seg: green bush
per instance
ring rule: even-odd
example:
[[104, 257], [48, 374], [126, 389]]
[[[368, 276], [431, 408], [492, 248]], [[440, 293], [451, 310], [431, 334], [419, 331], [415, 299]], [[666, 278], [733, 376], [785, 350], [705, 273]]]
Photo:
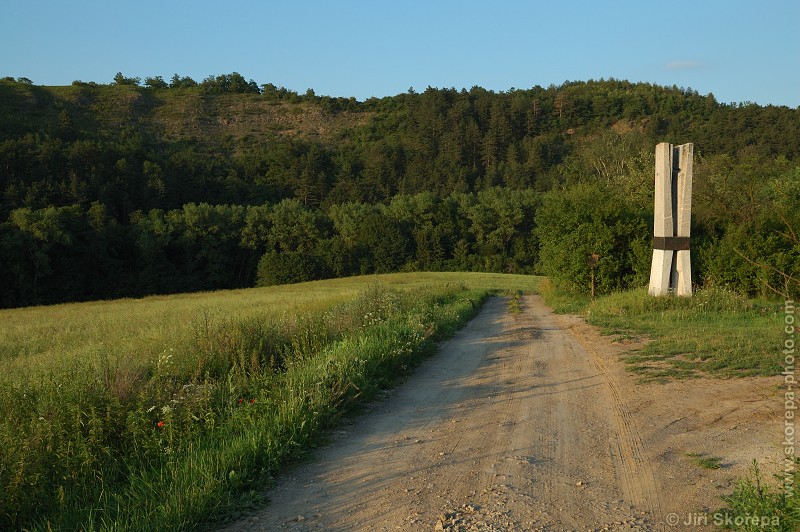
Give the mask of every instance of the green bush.
[[626, 202], [624, 198], [605, 186], [595, 183], [580, 183], [560, 190], [554, 190], [546, 194], [536, 216], [536, 231], [540, 244], [539, 270], [550, 277], [557, 286], [584, 293], [590, 292], [592, 270], [588, 258], [596, 254], [595, 284], [598, 294], [644, 285], [649, 277], [651, 255], [652, 229], [643, 212]]
[[791, 238], [787, 238], [787, 230], [776, 223], [765, 220], [761, 223], [750, 225], [729, 225], [721, 237], [705, 240], [697, 248], [697, 270], [704, 286], [720, 286], [753, 296], [774, 296], [776, 292], [790, 296], [797, 296], [800, 285], [795, 281], [788, 280], [784, 274], [800, 279], [800, 243], [793, 243]]
[[257, 287], [269, 286], [283, 284], [296, 283], [325, 278], [325, 269], [323, 263], [317, 257], [300, 252], [268, 252], [259, 260], [257, 275]]

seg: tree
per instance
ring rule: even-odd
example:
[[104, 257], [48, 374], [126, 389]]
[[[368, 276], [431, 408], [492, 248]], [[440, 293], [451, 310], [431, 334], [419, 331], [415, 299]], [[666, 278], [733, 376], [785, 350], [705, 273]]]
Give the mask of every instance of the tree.
[[299, 173], [295, 179], [294, 194], [304, 205], [316, 207], [320, 205], [326, 194], [329, 187], [328, 183], [329, 165], [328, 158], [322, 149], [317, 144], [313, 144], [300, 156], [299, 165]]
[[65, 109], [59, 112], [57, 123], [57, 127], [58, 135], [63, 139], [68, 141], [75, 140], [76, 134], [72, 117], [72, 115]]
[[131, 230], [133, 243], [137, 253], [136, 262], [136, 286], [145, 293], [168, 293], [183, 289], [180, 270], [179, 248], [176, 242], [178, 235], [178, 230], [167, 216], [166, 212], [160, 209], [153, 209], [146, 213], [139, 211], [133, 213], [131, 217]]
[[257, 286], [267, 286], [303, 282], [323, 278], [324, 266], [317, 257], [298, 252], [287, 252], [283, 253], [269, 252], [262, 256], [258, 266]]
[[245, 210], [243, 206], [220, 205], [213, 206], [206, 203], [185, 205], [181, 211], [173, 211], [168, 214], [175, 220], [174, 225], [180, 228], [178, 243], [183, 249], [184, 271], [199, 287], [228, 288], [245, 285], [244, 280], [248, 277], [245, 269], [248, 264], [246, 251], [241, 248], [239, 244], [245, 221]]
[[154, 89], [165, 89], [169, 88], [169, 86], [162, 76], [157, 76], [153, 77], [145, 77], [145, 86]]
[[384, 212], [377, 211], [371, 214], [365, 219], [360, 231], [359, 240], [365, 249], [369, 251], [369, 256], [362, 259], [361, 268], [361, 273], [387, 273], [397, 271], [405, 264], [413, 259], [413, 255], [411, 251], [411, 242], [407, 233], [402, 230], [399, 224]]
[[561, 119], [564, 111], [567, 106], [566, 98], [563, 91], [559, 91], [554, 100], [553, 106], [558, 115], [559, 119]]
[[267, 237], [270, 247], [277, 252], [297, 252], [309, 254], [313, 254], [318, 241], [328, 236], [327, 219], [318, 211], [314, 211], [309, 209], [296, 199], [285, 199], [273, 207], [271, 214], [271, 226]]
[[393, 197], [387, 210], [387, 214], [393, 218], [404, 233], [413, 235], [413, 248], [411, 265], [417, 269], [448, 269], [447, 261], [450, 258], [455, 239], [455, 225], [452, 220], [455, 215], [455, 206], [453, 202], [444, 200], [431, 192], [422, 192], [414, 195], [400, 195]]
[[588, 258], [597, 255], [595, 277], [600, 294], [646, 284], [649, 275], [652, 237], [652, 227], [647, 222], [643, 212], [628, 203], [615, 190], [596, 183], [579, 183], [563, 189], [550, 191], [543, 197], [541, 206], [536, 213], [536, 234], [540, 243], [539, 269], [542, 274], [547, 275], [559, 286], [586, 293], [590, 291], [592, 274]]
[[214, 94], [239, 93], [248, 93], [259, 94], [260, 90], [257, 84], [252, 80], [246, 82], [242, 75], [236, 72], [230, 74], [214, 76], [210, 76], [203, 80], [200, 86], [205, 93]]
[[172, 76], [169, 86], [171, 88], [188, 88], [195, 87], [198, 85], [196, 81], [190, 77], [187, 76], [181, 77], [177, 73]]
[[514, 257], [513, 244], [515, 239], [531, 238], [534, 224], [534, 214], [538, 201], [536, 193], [530, 190], [513, 190], [497, 187], [480, 191], [474, 199], [462, 205], [462, 212], [470, 221], [470, 231], [473, 235], [476, 249], [484, 261], [483, 269], [489, 271], [516, 271], [521, 268], [530, 269], [535, 258], [535, 254], [530, 243], [521, 243], [517, 244], [518, 257]]
[[241, 233], [241, 244], [245, 247], [256, 251], [262, 254], [267, 250], [270, 240], [269, 236], [272, 225], [272, 210], [269, 204], [254, 206], [248, 206], [246, 209], [244, 226]]
[[136, 86], [140, 84], [142, 78], [136, 77], [126, 77], [119, 71], [114, 77], [114, 83], [117, 85], [131, 85]]
[[79, 298], [84, 292], [85, 273], [80, 271], [80, 265], [74, 259], [74, 251], [77, 247], [77, 241], [84, 225], [80, 209], [76, 206], [59, 208], [53, 207], [35, 210], [25, 208], [12, 211], [9, 220], [12, 230], [18, 234], [12, 238], [15, 243], [24, 243], [25, 252], [17, 257], [17, 264], [13, 268], [19, 296], [24, 304], [61, 301]]
[[748, 294], [766, 296], [780, 294], [785, 298], [794, 298], [800, 291], [800, 217], [796, 206], [800, 203], [800, 167], [793, 166], [785, 159], [772, 160], [763, 159], [742, 153], [737, 160], [722, 156], [700, 160], [696, 198], [698, 231], [693, 232], [699, 242], [697, 260], [704, 283], [720, 285]]
[[341, 238], [346, 247], [351, 250], [355, 249], [359, 242], [359, 237], [368, 219], [379, 212], [376, 206], [367, 204], [349, 202], [332, 206], [328, 212], [328, 216], [332, 222], [334, 230]]
[[649, 207], [652, 202], [652, 187], [654, 160], [652, 145], [645, 145], [644, 140], [639, 132], [618, 133], [612, 130], [608, 130], [597, 135], [584, 138], [577, 142], [573, 154], [561, 167], [561, 175], [568, 184], [582, 181], [597, 182], [615, 189], [629, 201], [642, 207]]

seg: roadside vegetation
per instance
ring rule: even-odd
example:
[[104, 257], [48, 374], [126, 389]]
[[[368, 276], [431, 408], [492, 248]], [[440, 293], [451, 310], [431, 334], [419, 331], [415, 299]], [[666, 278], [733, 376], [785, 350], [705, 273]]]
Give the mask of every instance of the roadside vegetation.
[[325, 430], [352, 407], [398, 379], [473, 316], [490, 290], [534, 290], [537, 280], [528, 276], [401, 274], [257, 289], [1, 311], [0, 341], [0, 529], [119, 529], [143, 530], [190, 529], [258, 502], [260, 490], [282, 466], [322, 441]]
[[752, 300], [725, 289], [711, 288], [698, 290], [691, 298], [663, 297], [656, 298], [648, 296], [646, 287], [608, 294], [594, 299], [554, 288], [548, 280], [541, 284], [542, 293], [547, 303], [557, 311], [582, 314], [588, 322], [601, 328], [605, 334], [612, 335], [621, 341], [640, 339], [647, 341], [645, 346], [625, 355], [628, 370], [639, 375], [643, 381], [661, 381], [677, 378], [694, 378], [706, 376], [720, 378], [757, 375], [768, 376], [779, 375], [783, 368], [783, 356], [780, 350], [784, 334], [780, 322], [783, 316], [783, 303], [769, 300]]
[[[800, 496], [796, 490], [797, 482], [800, 478], [800, 474], [794, 473], [794, 491], [790, 494], [781, 486], [776, 488], [775, 483], [763, 478], [763, 474], [759, 469], [758, 464], [754, 461], [749, 475], [738, 483], [732, 495], [726, 498], [726, 507], [722, 512], [738, 519], [742, 524], [738, 526], [728, 526], [724, 528], [756, 532], [765, 530], [787, 532], [794, 532], [800, 529], [800, 517], [798, 510], [800, 506]], [[785, 480], [780, 477], [779, 482]], [[800, 463], [795, 465], [800, 468]]]

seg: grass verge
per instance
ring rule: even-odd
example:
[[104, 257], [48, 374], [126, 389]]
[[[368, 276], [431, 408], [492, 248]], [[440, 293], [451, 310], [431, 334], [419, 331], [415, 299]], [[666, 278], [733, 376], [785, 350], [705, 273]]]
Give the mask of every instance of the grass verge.
[[649, 297], [645, 288], [602, 296], [592, 300], [579, 296], [570, 299], [569, 294], [554, 288], [548, 283], [542, 283], [542, 294], [546, 302], [558, 312], [582, 314], [589, 323], [600, 327], [604, 334], [615, 335], [621, 340], [642, 337], [650, 340], [644, 347], [626, 355], [625, 361], [629, 370], [639, 375], [643, 381], [662, 381], [674, 378], [693, 378], [702, 376], [727, 377], [762, 375], [766, 376], [779, 375], [782, 370], [783, 356], [778, 348], [782, 343], [783, 328], [780, 324], [783, 317], [783, 305], [772, 302], [749, 300], [730, 291], [719, 289], [698, 290], [692, 298], [662, 297]]
[[0, 317], [8, 325], [0, 336], [0, 475], [0, 529], [184, 530], [228, 516], [259, 501], [260, 489], [287, 463], [304, 454], [344, 412], [395, 381], [474, 315], [490, 288], [531, 290], [536, 281], [524, 276], [407, 275], [372, 277], [290, 287], [5, 311]]

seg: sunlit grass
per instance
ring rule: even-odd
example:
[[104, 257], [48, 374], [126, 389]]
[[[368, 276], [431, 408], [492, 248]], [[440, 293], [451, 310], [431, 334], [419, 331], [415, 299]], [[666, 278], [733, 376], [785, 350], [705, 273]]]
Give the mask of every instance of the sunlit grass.
[[543, 294], [549, 305], [556, 306], [557, 310], [582, 314], [588, 322], [601, 328], [604, 333], [624, 340], [637, 337], [651, 340], [642, 348], [626, 355], [629, 370], [640, 375], [646, 380], [664, 380], [672, 378], [691, 378], [706, 375], [725, 377], [760, 375], [778, 375], [782, 369], [782, 356], [779, 348], [782, 341], [782, 306], [777, 303], [753, 301], [730, 291], [711, 288], [697, 291], [691, 298], [665, 297], [650, 297], [644, 288], [602, 296], [594, 300], [578, 297], [570, 300], [567, 293], [560, 292], [545, 284]]
[[0, 374], [17, 366], [13, 360], [21, 356], [26, 358], [20, 362], [27, 372], [39, 360], [50, 361], [55, 357], [93, 358], [98, 352], [119, 354], [127, 359], [148, 360], [167, 348], [172, 347], [191, 336], [193, 327], [208, 319], [244, 319], [255, 316], [279, 317], [296, 313], [322, 311], [338, 303], [352, 298], [372, 282], [404, 290], [449, 283], [473, 289], [514, 290], [535, 291], [540, 278], [522, 275], [447, 272], [443, 273], [424, 272], [415, 273], [363, 276], [260, 288], [197, 293], [13, 309], [0, 309]]
[[283, 464], [304, 452], [343, 411], [394, 381], [473, 315], [488, 292], [535, 291], [538, 278], [491, 274], [425, 273], [361, 277], [265, 288], [40, 307], [0, 311], [0, 528], [66, 529], [119, 528], [143, 530], [190, 528], [257, 498], [254, 488], [264, 484]]

